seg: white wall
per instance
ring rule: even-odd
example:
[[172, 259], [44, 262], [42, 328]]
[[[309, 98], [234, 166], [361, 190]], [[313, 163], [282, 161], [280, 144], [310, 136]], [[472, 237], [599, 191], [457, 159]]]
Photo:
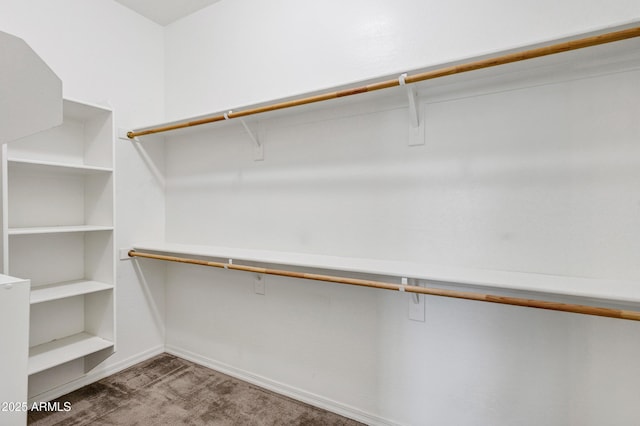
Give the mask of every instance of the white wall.
[[[249, 140], [239, 125], [167, 136], [167, 240], [177, 242], [294, 251], [581, 276], [639, 279], [638, 166], [638, 98], [632, 90], [640, 75], [636, 72], [529, 87], [526, 78], [517, 90], [503, 88], [479, 97], [460, 91], [457, 98], [424, 105], [428, 143], [423, 147], [407, 147], [408, 112], [399, 107], [332, 106], [327, 110], [263, 120], [265, 162], [253, 162]], [[254, 294], [252, 275], [180, 265], [167, 265], [167, 345], [170, 350], [330, 406], [333, 402], [373, 423], [376, 419], [410, 425], [577, 425], [626, 425], [639, 419], [636, 384], [640, 377], [634, 355], [640, 348], [636, 323], [436, 298], [428, 298], [426, 323], [408, 321], [405, 295], [268, 277], [266, 297]], [[640, 17], [638, 2], [465, 2], [324, 2], [316, 4], [290, 1], [258, 2], [226, 0], [166, 28], [167, 117], [176, 118], [228, 109], [434, 64], [620, 24]]]
[[291, 96], [368, 79], [407, 71], [590, 31], [637, 20], [640, 16], [640, 4], [633, 0], [606, 0], [525, 1], [493, 0], [489, 1], [355, 0], [348, 1], [332, 0], [317, 2], [289, 0], [273, 0], [266, 2], [247, 0], [224, 0], [169, 26], [166, 32], [166, 110], [168, 119], [178, 119]]
[[[93, 103], [107, 103], [113, 107], [116, 127], [129, 128], [142, 122], [163, 120], [164, 60], [163, 29], [111, 0], [84, 1], [76, 0], [49, 1], [45, 0], [5, 0], [0, 3], [0, 30], [13, 34], [24, 39], [44, 60], [62, 80], [64, 96]], [[153, 164], [161, 170], [164, 150], [162, 143], [144, 142], [146, 156], [129, 142], [116, 141], [117, 242], [115, 247], [125, 247], [140, 239], [162, 238], [164, 230], [164, 202], [162, 185], [148, 166]], [[148, 281], [139, 280], [131, 262], [118, 262], [117, 270], [117, 353], [93, 373], [98, 373], [124, 365], [151, 350], [160, 350], [164, 341], [163, 320], [164, 295], [161, 271], [152, 271]]]
[[[438, 264], [600, 278], [639, 279], [640, 231], [638, 186], [640, 182], [637, 116], [640, 102], [631, 89], [640, 76], [637, 70], [554, 84], [536, 85], [509, 90], [499, 86], [486, 95], [455, 98], [424, 105], [428, 141], [424, 147], [407, 147], [408, 112], [404, 107], [374, 112], [358, 104], [263, 121], [265, 161], [253, 162], [249, 140], [239, 125], [167, 137], [167, 239], [174, 242], [256, 248]], [[167, 345], [172, 350], [249, 377], [257, 376], [321, 397], [400, 424], [566, 425], [626, 424], [639, 416], [634, 390], [640, 374], [635, 362], [640, 324], [435, 298], [428, 299], [425, 324], [407, 320], [408, 296], [268, 276], [266, 297], [253, 294], [253, 275], [169, 265], [167, 269]], [[615, 387], [614, 395], [597, 389]]]

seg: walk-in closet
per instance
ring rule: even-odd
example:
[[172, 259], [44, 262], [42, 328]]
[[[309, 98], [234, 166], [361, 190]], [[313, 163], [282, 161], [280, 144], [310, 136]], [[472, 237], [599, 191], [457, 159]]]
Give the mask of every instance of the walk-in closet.
[[0, 325], [0, 426], [103, 425], [363, 425], [386, 426], [477, 425], [617, 426], [640, 424], [640, 260], [640, 3], [622, 0], [485, 2], [400, 1], [114, 0], [0, 0]]

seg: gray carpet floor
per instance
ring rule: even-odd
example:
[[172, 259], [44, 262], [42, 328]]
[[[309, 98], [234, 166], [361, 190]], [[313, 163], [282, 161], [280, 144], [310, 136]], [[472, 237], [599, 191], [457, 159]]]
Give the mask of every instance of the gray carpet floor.
[[128, 426], [163, 425], [304, 425], [327, 425], [354, 426], [360, 423], [288, 398], [169, 354], [162, 354], [57, 399], [62, 404], [70, 401], [72, 409], [68, 412], [29, 412], [27, 424], [40, 426], [63, 425], [124, 425]]

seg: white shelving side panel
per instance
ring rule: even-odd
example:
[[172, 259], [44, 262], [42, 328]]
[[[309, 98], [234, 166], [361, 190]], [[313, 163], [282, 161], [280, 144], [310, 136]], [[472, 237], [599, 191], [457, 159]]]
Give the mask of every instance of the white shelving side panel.
[[[19, 401], [26, 401], [27, 395], [27, 376], [28, 366], [27, 362], [29, 339], [29, 281], [0, 274], [0, 324], [4, 324], [0, 354], [0, 402]], [[4, 425], [26, 425], [26, 412], [19, 421], [17, 417], [22, 413], [13, 413], [16, 418], [15, 422], [11, 421], [11, 413], [3, 412], [0, 416], [0, 423]]]
[[108, 226], [86, 225], [78, 225], [76, 226], [64, 226], [42, 227], [14, 228], [9, 228], [8, 233], [10, 235], [22, 235], [45, 234], [60, 233], [83, 232], [112, 231], [114, 227]]
[[76, 281], [72, 281], [45, 285], [31, 288], [30, 297], [30, 304], [35, 304], [60, 299], [114, 289], [113, 285], [96, 281], [80, 280]]
[[29, 361], [28, 374], [31, 375], [96, 352], [113, 346], [113, 342], [101, 338], [87, 333], [83, 332], [68, 337], [43, 344], [30, 348], [29, 353]]
[[4, 61], [0, 71], [0, 90], [2, 94], [0, 98], [0, 142], [5, 143], [51, 128], [60, 124], [62, 120], [62, 81], [53, 71], [24, 40], [4, 32], [0, 32], [0, 46], [3, 58], [12, 59]]
[[22, 158], [8, 158], [9, 171], [19, 171], [46, 174], [59, 174], [82, 175], [88, 175], [100, 173], [112, 173], [113, 169], [111, 168], [59, 162], [34, 160]]
[[618, 302], [640, 303], [640, 282], [632, 281], [552, 275], [539, 273], [494, 270], [423, 264], [413, 262], [341, 257], [336, 256], [235, 248], [159, 242], [133, 244], [134, 250], [149, 251], [182, 255], [207, 257], [273, 264], [380, 275], [412, 278], [439, 283], [539, 293], [543, 293], [608, 300]]

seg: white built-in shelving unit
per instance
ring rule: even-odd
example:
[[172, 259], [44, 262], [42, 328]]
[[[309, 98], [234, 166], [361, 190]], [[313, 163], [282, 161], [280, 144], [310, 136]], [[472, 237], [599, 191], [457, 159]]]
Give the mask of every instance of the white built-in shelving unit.
[[[25, 138], [58, 125], [62, 122], [62, 82], [37, 54], [22, 39], [0, 31], [0, 50], [3, 56], [12, 60], [3, 61], [0, 71], [0, 133], [1, 153], [6, 154], [6, 144], [20, 138]], [[0, 400], [4, 405], [0, 414], [0, 423], [4, 426], [23, 425], [27, 423], [27, 411], [20, 408], [28, 396], [30, 284], [31, 280], [0, 275], [0, 322], [3, 326], [2, 341], [0, 352]], [[0, 215], [1, 229], [0, 257], [2, 261], [2, 272], [7, 272], [8, 247], [7, 192], [8, 163], [5, 154], [0, 159]]]
[[3, 273], [31, 280], [29, 348], [29, 397], [35, 396], [78, 378], [114, 352], [115, 348], [114, 287], [115, 280], [114, 231], [113, 118], [111, 109], [65, 99], [63, 124], [50, 130], [14, 141], [3, 147], [2, 165], [3, 173]]

